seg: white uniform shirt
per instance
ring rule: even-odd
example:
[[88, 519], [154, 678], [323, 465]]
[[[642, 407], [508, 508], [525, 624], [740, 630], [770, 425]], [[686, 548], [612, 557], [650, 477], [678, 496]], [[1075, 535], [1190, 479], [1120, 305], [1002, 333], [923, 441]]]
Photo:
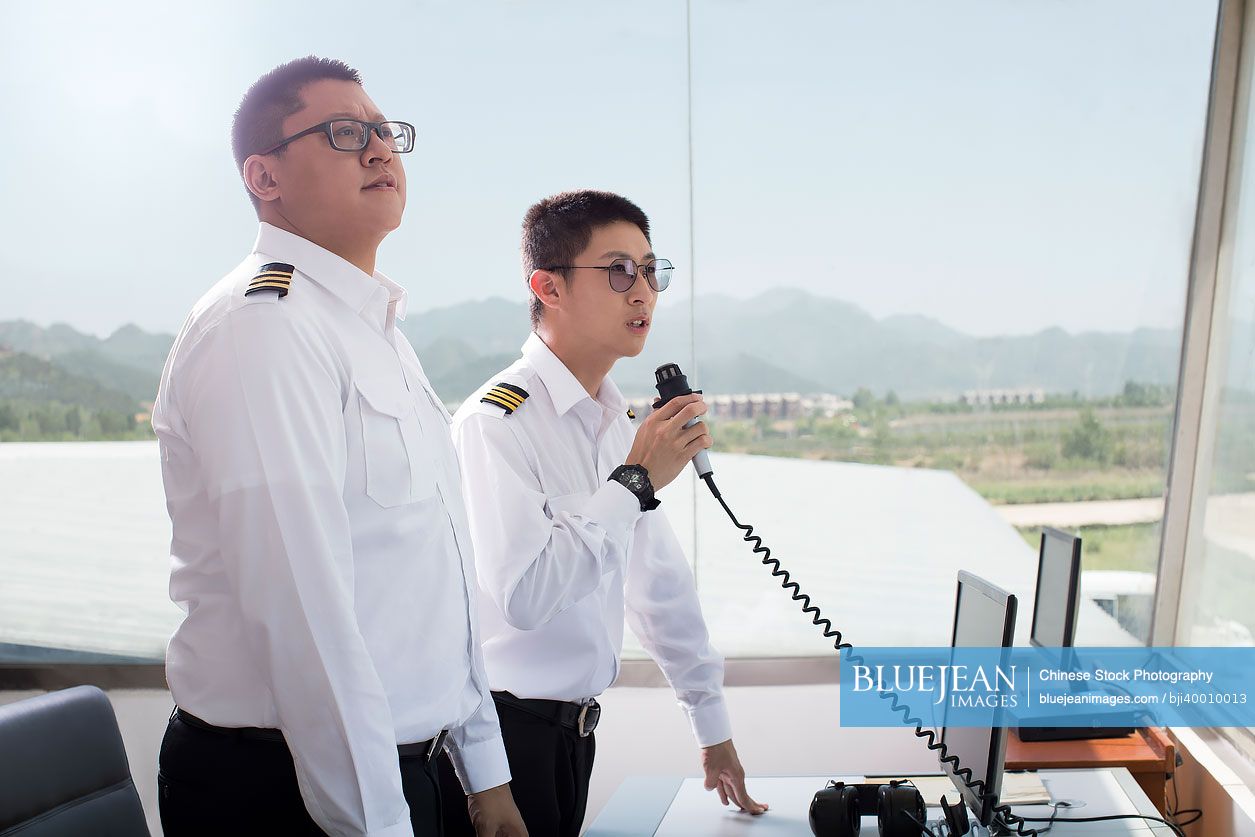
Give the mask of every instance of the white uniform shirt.
[[[625, 607], [633, 630], [663, 670], [688, 715], [700, 746], [710, 746], [732, 737], [722, 690], [723, 659], [710, 644], [691, 573], [680, 545], [661, 508], [642, 514], [637, 498], [618, 482], [607, 482], [610, 472], [625, 461], [635, 435], [621, 391], [606, 377], [595, 400], [536, 334], [531, 335], [522, 348], [523, 357], [465, 402], [454, 417], [454, 443], [460, 456], [481, 592], [479, 615], [491, 688], [521, 696], [579, 702], [597, 696], [614, 682], [619, 670]], [[479, 400], [486, 388], [503, 381], [523, 388], [530, 396], [513, 414]]]
[[[394, 325], [404, 315], [405, 291], [380, 273], [372, 277], [310, 241], [263, 223], [253, 253], [197, 303], [172, 347], [152, 418], [160, 443], [167, 506], [173, 523], [171, 597], [187, 614], [167, 648], [167, 678], [177, 705], [210, 723], [226, 727], [281, 728], [292, 752], [303, 801], [314, 820], [331, 835], [410, 835], [412, 831], [400, 779], [397, 745], [427, 740], [448, 728], [450, 753], [468, 791], [482, 790], [509, 781], [508, 767], [480, 650], [473, 559], [447, 413], [436, 397], [411, 346]], [[296, 268], [286, 298], [269, 291], [243, 296], [261, 264], [287, 262]]]

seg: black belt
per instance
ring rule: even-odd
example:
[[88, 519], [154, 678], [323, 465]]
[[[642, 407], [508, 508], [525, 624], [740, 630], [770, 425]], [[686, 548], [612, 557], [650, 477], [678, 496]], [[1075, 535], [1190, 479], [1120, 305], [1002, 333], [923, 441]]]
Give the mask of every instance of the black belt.
[[551, 721], [576, 731], [580, 737], [586, 737], [594, 731], [600, 719], [601, 707], [595, 699], [583, 704], [578, 704], [562, 701], [543, 699], [527, 699], [519, 698], [507, 691], [494, 691], [492, 694], [497, 701], [531, 715]]
[[[268, 728], [244, 727], [221, 727], [213, 725], [176, 706], [172, 715], [188, 725], [207, 731], [233, 738], [287, 744], [281, 730]], [[442, 751], [447, 737], [447, 730], [442, 730], [435, 738], [425, 741], [398, 745], [397, 750], [401, 757], [422, 756], [428, 763]]]

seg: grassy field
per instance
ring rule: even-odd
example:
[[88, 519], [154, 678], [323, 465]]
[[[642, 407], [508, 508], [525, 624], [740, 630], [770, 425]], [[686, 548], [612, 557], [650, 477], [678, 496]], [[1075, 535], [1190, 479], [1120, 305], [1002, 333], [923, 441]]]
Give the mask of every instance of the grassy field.
[[[1081, 536], [1083, 544], [1083, 570], [1123, 570], [1155, 573], [1157, 569], [1159, 546], [1159, 523], [1154, 523], [1127, 525], [1082, 527], [1076, 532]], [[1035, 550], [1040, 544], [1041, 527], [1023, 527], [1016, 529]]]
[[960, 408], [955, 405], [922, 405], [873, 402], [838, 416], [785, 419], [711, 420], [716, 448], [722, 451], [952, 470], [993, 504], [1069, 502], [1156, 497], [1163, 494], [1172, 417], [1172, 406], [1081, 403], [1014, 408]]

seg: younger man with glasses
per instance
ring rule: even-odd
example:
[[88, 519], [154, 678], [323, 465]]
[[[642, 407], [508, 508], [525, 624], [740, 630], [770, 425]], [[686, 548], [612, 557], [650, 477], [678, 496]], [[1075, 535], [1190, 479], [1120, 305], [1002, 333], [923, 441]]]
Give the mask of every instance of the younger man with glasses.
[[483, 666], [475, 609], [475, 578], [458, 471], [444, 410], [396, 321], [405, 315], [406, 291], [375, 269], [377, 246], [401, 222], [407, 191], [400, 155], [414, 148], [414, 128], [385, 118], [364, 91], [358, 72], [337, 61], [308, 57], [277, 67], [249, 88], [235, 116], [231, 138], [237, 166], [261, 222], [253, 252], [195, 305], [167, 360], [153, 416], [173, 530], [170, 596], [188, 613], [168, 645], [166, 674], [176, 705], [162, 742], [158, 778], [161, 819], [166, 837], [190, 834], [440, 835], [441, 812], [435, 758], [447, 745], [470, 797], [476, 828], [483, 837], [524, 837], [525, 829], [511, 799], [507, 762]]
[[[633, 428], [623, 396], [608, 375], [618, 358], [638, 355], [644, 347], [657, 297], [670, 281], [672, 265], [652, 253], [647, 216], [626, 198], [604, 192], [582, 191], [554, 195], [528, 209], [523, 225], [522, 264], [530, 288], [533, 330], [517, 362], [491, 379], [459, 409], [454, 420], [454, 441], [460, 455], [481, 593], [480, 612], [486, 664], [501, 723], [520, 810], [531, 834], [578, 835], [585, 813], [600, 695], [618, 675], [625, 610], [637, 635], [666, 674], [688, 716], [701, 749], [707, 787], [754, 815], [767, 810], [748, 795], [722, 693], [723, 659], [710, 645], [691, 573], [677, 539], [653, 496], [712, 442], [703, 425], [683, 426], [707, 410], [698, 394], [674, 399]], [[465, 833], [465, 815], [446, 801], [446, 826], [451, 834]], [[448, 764], [441, 765], [445, 788], [457, 788]]]

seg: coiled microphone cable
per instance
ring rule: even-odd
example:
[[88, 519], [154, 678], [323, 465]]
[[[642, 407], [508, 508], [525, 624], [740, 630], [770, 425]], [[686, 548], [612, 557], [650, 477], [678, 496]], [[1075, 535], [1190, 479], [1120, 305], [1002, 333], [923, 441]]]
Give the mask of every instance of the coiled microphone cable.
[[[994, 814], [994, 823], [1005, 829], [1015, 828], [1015, 834], [1024, 837], [1038, 836], [1051, 828], [1035, 829], [1026, 827], [1031, 822], [1049, 822], [1053, 825], [1069, 822], [1087, 822], [1120, 819], [1141, 819], [1165, 824], [1181, 837], [1186, 836], [1175, 824], [1156, 817], [1141, 815], [1120, 815], [1090, 818], [1060, 819], [1025, 818], [1013, 813], [1009, 805], [999, 804], [998, 794], [985, 791], [985, 782], [973, 778], [971, 769], [961, 766], [958, 758], [948, 752], [947, 744], [939, 740], [935, 730], [924, 728], [922, 719], [914, 716], [911, 710], [893, 690], [878, 690], [878, 697], [890, 703], [891, 711], [900, 713], [905, 724], [914, 725], [914, 736], [925, 740], [928, 749], [937, 752], [942, 763], [951, 765], [953, 771], [978, 798], [983, 809], [987, 803]], [[770, 549], [750, 524], [741, 522], [724, 499], [713, 479], [713, 471], [700, 476], [736, 528], [743, 532], [743, 540], [751, 545], [753, 553], [761, 556], [761, 562], [800, 605], [802, 613], [811, 617], [811, 623], [820, 628], [824, 638], [834, 640], [834, 648], [838, 653], [845, 652], [850, 662], [861, 665], [866, 661], [821, 612], [777, 558], [772, 557]]]

